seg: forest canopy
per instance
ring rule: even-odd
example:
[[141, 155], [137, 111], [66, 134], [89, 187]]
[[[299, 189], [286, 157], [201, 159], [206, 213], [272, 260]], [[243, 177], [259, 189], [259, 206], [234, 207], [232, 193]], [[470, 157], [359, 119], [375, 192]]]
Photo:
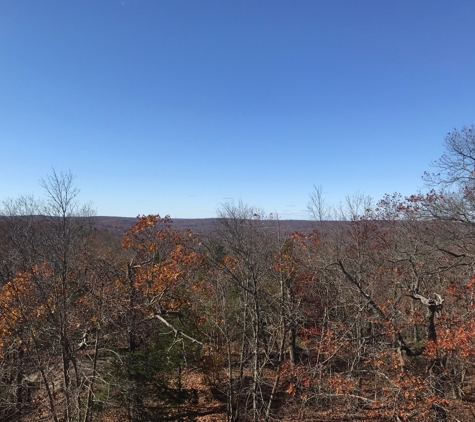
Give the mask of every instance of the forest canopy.
[[475, 303], [475, 125], [447, 134], [444, 155], [431, 164], [432, 171], [423, 174], [428, 189], [408, 197], [390, 193], [375, 203], [360, 193], [347, 198], [337, 210], [326, 204], [321, 188], [316, 187], [309, 200], [309, 212], [314, 220], [313, 231], [292, 233], [282, 230], [278, 218], [247, 204], [222, 204], [212, 229], [204, 231], [176, 230], [169, 216], [143, 215], [121, 237], [96, 227], [92, 207], [78, 202], [78, 192], [72, 172], [54, 172], [41, 181], [44, 199], [24, 196], [3, 201], [0, 224], [0, 420], [53, 422], [213, 420], [234, 421], [340, 421], [344, 420], [387, 421], [469, 421], [475, 416]]

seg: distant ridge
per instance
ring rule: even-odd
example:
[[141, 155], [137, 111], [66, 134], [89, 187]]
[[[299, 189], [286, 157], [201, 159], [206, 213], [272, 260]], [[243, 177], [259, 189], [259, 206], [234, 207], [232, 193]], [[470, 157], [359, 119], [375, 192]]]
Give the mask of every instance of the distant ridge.
[[[136, 222], [136, 218], [124, 217], [96, 216], [98, 217], [94, 217], [94, 224], [97, 228], [109, 231], [116, 234], [122, 234], [132, 226]], [[178, 219], [172, 219], [173, 223], [172, 225], [173, 229], [178, 231], [190, 229], [195, 232], [206, 231], [211, 230], [218, 219], [216, 218], [188, 219], [176, 218]], [[309, 233], [317, 228], [317, 224], [315, 221], [307, 220], [280, 220], [278, 223], [282, 231], [286, 233], [291, 233], [295, 231]], [[277, 224], [276, 220], [271, 223]]]

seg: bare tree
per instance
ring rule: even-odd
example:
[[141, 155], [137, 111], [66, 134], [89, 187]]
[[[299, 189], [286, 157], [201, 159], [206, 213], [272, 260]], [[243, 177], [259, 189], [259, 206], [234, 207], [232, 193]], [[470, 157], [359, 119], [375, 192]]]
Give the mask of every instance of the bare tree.
[[[52, 174], [40, 182], [45, 192], [45, 200], [36, 200], [32, 197], [23, 197], [5, 202], [3, 213], [6, 217], [8, 236], [13, 252], [18, 258], [14, 266], [16, 272], [20, 271], [32, 286], [33, 291], [29, 292], [31, 299], [23, 298], [15, 284], [20, 282], [18, 276], [10, 281], [12, 290], [18, 292], [17, 305], [23, 307], [21, 330], [16, 331], [36, 371], [41, 373], [50, 405], [50, 416], [56, 421], [62, 418], [67, 421], [79, 418], [83, 409], [82, 399], [83, 379], [78, 365], [76, 343], [82, 334], [78, 329], [77, 308], [74, 300], [79, 297], [86, 287], [83, 255], [86, 249], [86, 240], [90, 230], [90, 218], [94, 213], [89, 205], [81, 206], [77, 200], [78, 190], [74, 184], [74, 177], [71, 172], [59, 173], [53, 170]], [[62, 396], [61, 405], [55, 401], [55, 394], [52, 390], [59, 381], [57, 377], [59, 368], [55, 368], [54, 359], [56, 349], [60, 351]], [[44, 315], [44, 320], [34, 317], [33, 306], [38, 306], [37, 315]]]
[[309, 201], [307, 205], [307, 209], [311, 218], [321, 223], [325, 221], [333, 219], [334, 212], [332, 208], [326, 201], [323, 192], [322, 186], [314, 186], [314, 190], [311, 192]]
[[426, 195], [421, 194], [413, 197], [418, 203], [425, 216], [431, 218], [473, 224], [475, 223], [475, 125], [468, 127], [463, 127], [460, 131], [455, 129], [446, 136], [445, 143], [446, 150], [440, 158], [432, 163], [435, 172], [426, 172], [423, 177], [426, 184], [432, 190]]
[[437, 170], [433, 173], [425, 172], [424, 179], [430, 187], [451, 188], [455, 186], [461, 187], [473, 185], [475, 174], [475, 125], [468, 127], [464, 127], [460, 130], [455, 129], [446, 135], [444, 143], [446, 150], [440, 158], [431, 164]]
[[[230, 420], [267, 420], [277, 384], [269, 396], [263, 374], [265, 366], [269, 364], [272, 355], [277, 356], [281, 347], [282, 328], [280, 324], [282, 311], [279, 287], [279, 278], [274, 268], [279, 248], [279, 234], [278, 221], [266, 216], [264, 211], [240, 203], [238, 204], [224, 204], [218, 212], [219, 218], [213, 232], [212, 239], [207, 239], [206, 244], [213, 270], [216, 274], [216, 288], [225, 280], [229, 287], [220, 291], [228, 297], [221, 299], [221, 306], [233, 311], [235, 315], [227, 315], [227, 319], [234, 319], [234, 328], [223, 327], [223, 332], [230, 341], [239, 344], [238, 359], [235, 352], [228, 352], [229, 364], [228, 416]], [[235, 377], [233, 367], [236, 363], [238, 367]], [[215, 253], [218, 246], [220, 253]]]

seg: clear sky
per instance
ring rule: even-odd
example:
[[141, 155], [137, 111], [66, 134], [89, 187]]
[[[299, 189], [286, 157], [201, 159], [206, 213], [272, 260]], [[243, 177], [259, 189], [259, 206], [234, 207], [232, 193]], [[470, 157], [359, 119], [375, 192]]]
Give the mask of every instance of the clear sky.
[[423, 187], [420, 175], [442, 154], [446, 132], [475, 122], [475, 1], [401, 0], [235, 0], [4, 0], [0, 2], [0, 198], [32, 193], [41, 196], [38, 180], [55, 170], [74, 172], [83, 202], [92, 201], [98, 215], [133, 216], [152, 213], [184, 218], [214, 217], [219, 204], [235, 199], [277, 214], [282, 218], [308, 218], [306, 207], [313, 185], [321, 185], [328, 202], [336, 203], [356, 190], [379, 199], [385, 193], [413, 194]]

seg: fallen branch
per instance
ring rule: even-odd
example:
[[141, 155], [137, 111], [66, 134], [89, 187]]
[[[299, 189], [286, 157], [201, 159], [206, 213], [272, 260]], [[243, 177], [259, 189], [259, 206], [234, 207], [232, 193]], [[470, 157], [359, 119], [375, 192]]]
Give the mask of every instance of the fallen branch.
[[191, 341], [198, 344], [203, 345], [203, 343], [196, 339], [192, 337], [177, 329], [158, 313], [154, 313], [154, 314], [147, 318], [142, 321], [143, 322], [149, 321], [153, 319], [157, 319], [160, 321], [173, 331], [175, 336], [176, 337], [180, 336], [186, 338]]

